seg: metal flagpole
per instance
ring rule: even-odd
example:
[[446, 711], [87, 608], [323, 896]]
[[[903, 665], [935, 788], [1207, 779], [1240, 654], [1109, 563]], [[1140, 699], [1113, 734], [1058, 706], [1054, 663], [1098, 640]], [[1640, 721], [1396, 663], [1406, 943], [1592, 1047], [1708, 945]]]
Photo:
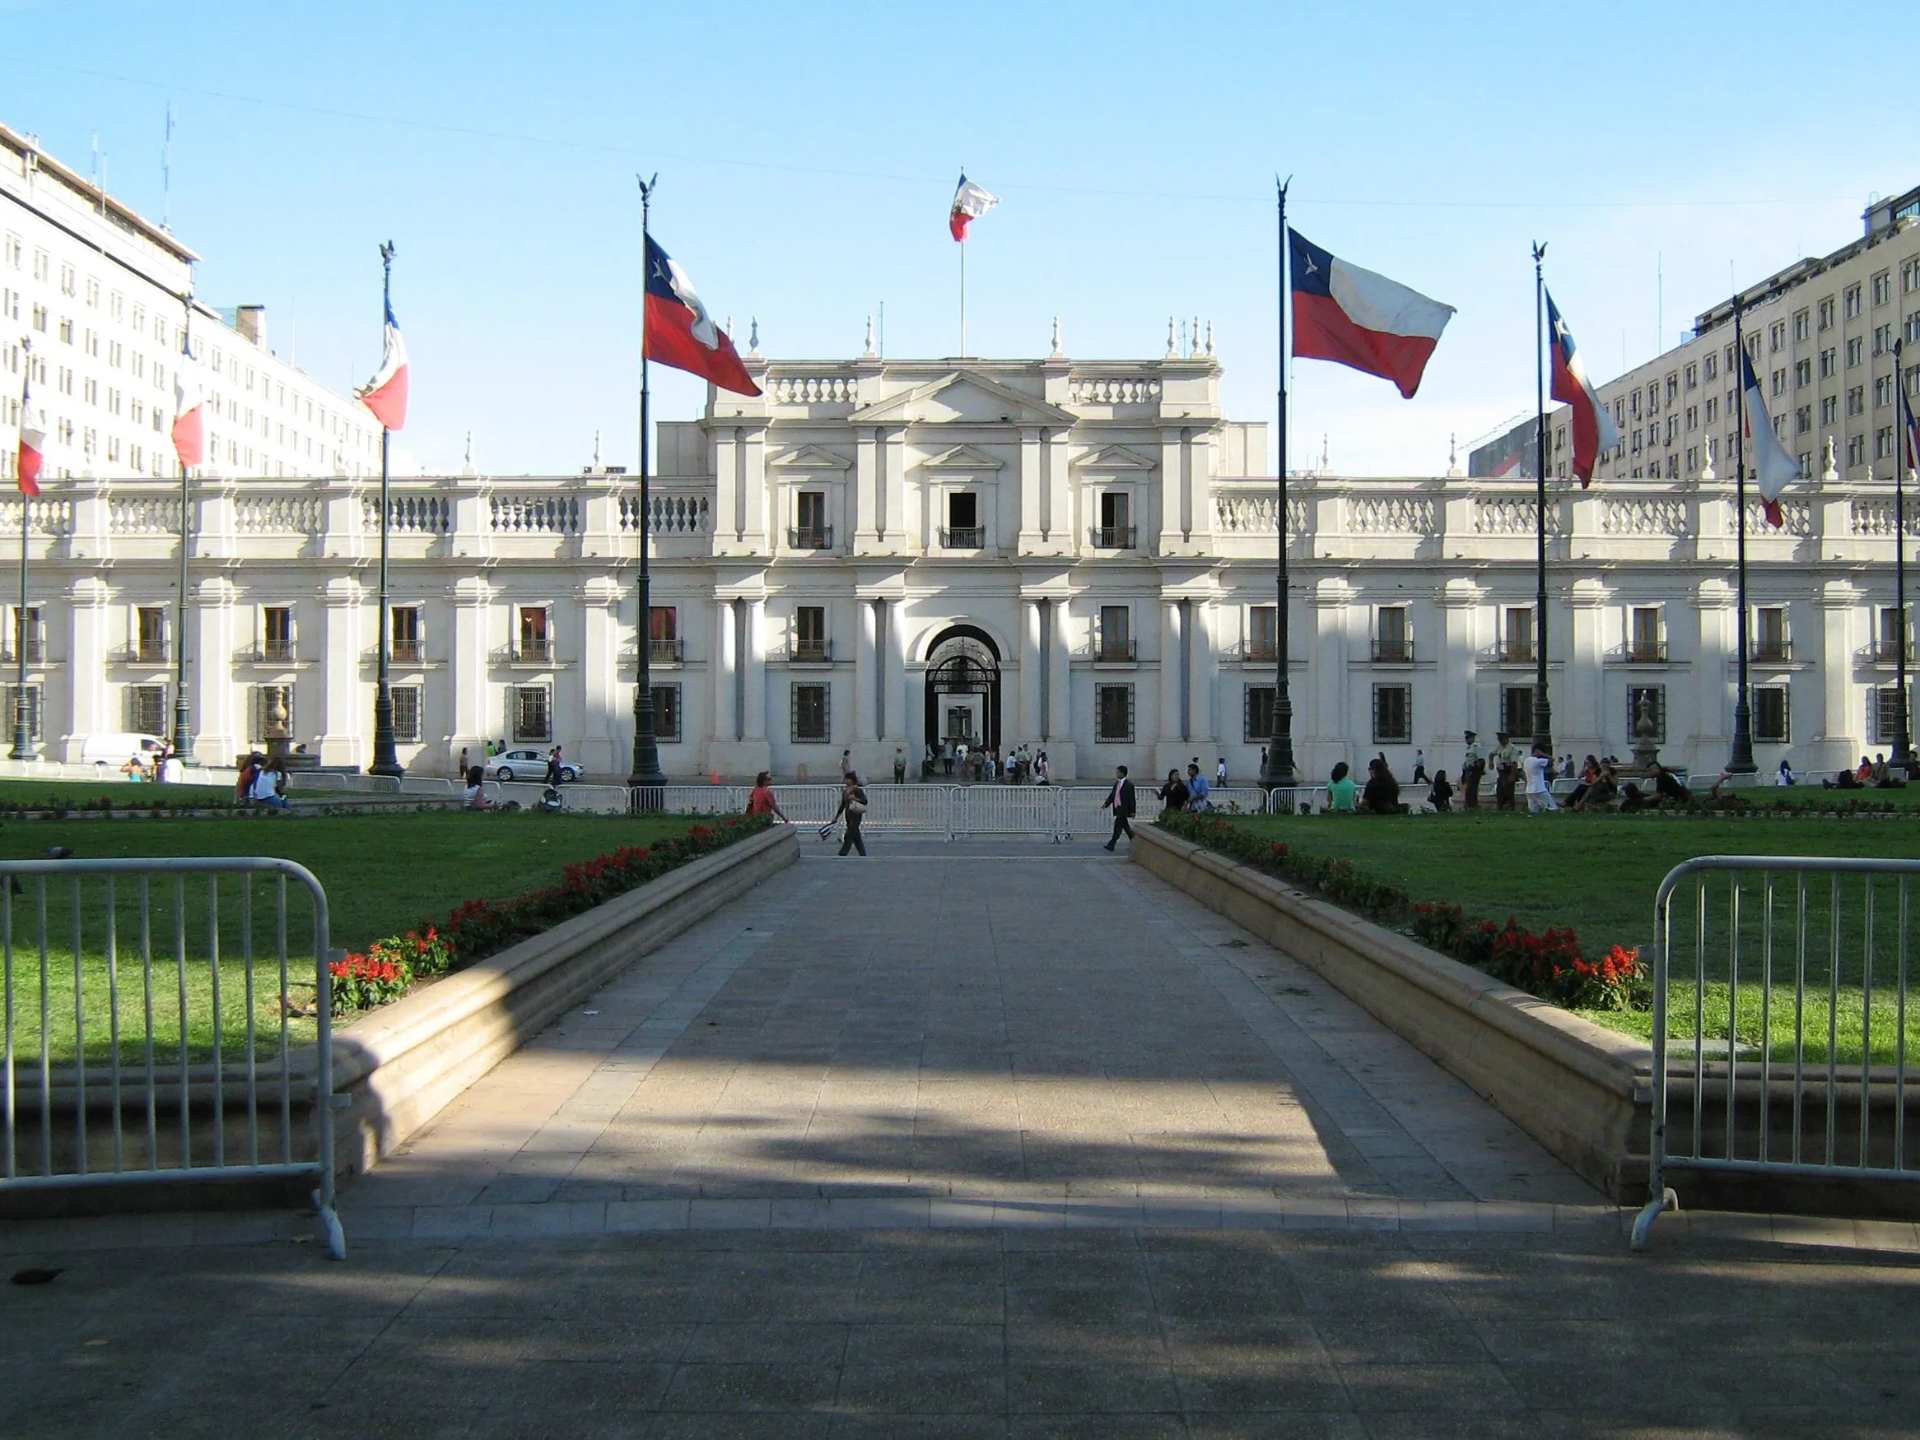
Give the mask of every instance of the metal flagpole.
[[[660, 786], [666, 779], [660, 767], [650, 675], [650, 402], [649, 369], [646, 341], [646, 290], [651, 277], [649, 268], [650, 203], [658, 178], [656, 173], [650, 180], [637, 178], [642, 198], [642, 247], [643, 275], [642, 298], [638, 539], [639, 559], [637, 575], [636, 685], [633, 705], [635, 726], [629, 786]], [[635, 808], [654, 808], [637, 800]]]
[[[393, 701], [390, 679], [391, 659], [389, 561], [390, 509], [390, 431], [383, 423], [381, 441], [380, 537], [377, 666], [373, 760], [368, 773], [399, 778], [405, 773], [398, 761], [395, 743]], [[396, 249], [390, 240], [379, 247], [383, 265], [383, 330], [390, 311], [391, 269]]]
[[[13, 710], [13, 741], [10, 758], [17, 760], [34, 760], [29, 722], [27, 680], [28, 599], [29, 577], [28, 540], [30, 499], [22, 488], [20, 516], [19, 593], [15, 625], [16, 655], [16, 685]], [[25, 359], [19, 428], [22, 433], [31, 425], [30, 406], [32, 359], [30, 337], [21, 341]]]
[[1276, 176], [1278, 247], [1277, 271], [1278, 283], [1277, 316], [1278, 325], [1277, 432], [1278, 465], [1276, 529], [1277, 543], [1276, 677], [1270, 737], [1260, 783], [1269, 790], [1292, 787], [1298, 783], [1292, 733], [1292, 709], [1289, 687], [1289, 607], [1288, 544], [1288, 402], [1286, 382], [1287, 348], [1287, 309], [1290, 297], [1287, 282], [1288, 231], [1286, 217], [1286, 201], [1290, 180], [1282, 181]]
[[961, 336], [960, 357], [965, 358], [967, 354], [967, 343], [966, 268], [965, 260], [966, 248], [964, 235], [959, 243], [960, 293], [960, 324]]
[[1896, 338], [1893, 345], [1893, 376], [1900, 407], [1898, 419], [1903, 432], [1895, 463], [1896, 479], [1896, 630], [1897, 702], [1894, 763], [1912, 771], [1912, 758], [1908, 664], [1908, 631], [1904, 568], [1904, 484], [1908, 466], [1916, 463], [1913, 447], [1912, 410], [1901, 368], [1902, 341]]
[[1533, 732], [1532, 744], [1552, 754], [1551, 713], [1548, 689], [1547, 494], [1548, 449], [1545, 403], [1545, 298], [1542, 260], [1547, 247], [1545, 242], [1534, 242], [1532, 250], [1536, 273], [1536, 581], [1536, 641]]
[[1740, 368], [1735, 382], [1739, 392], [1740, 417], [1736, 429], [1737, 592], [1737, 690], [1734, 709], [1734, 731], [1727, 769], [1730, 774], [1752, 774], [1757, 768], [1753, 754], [1748, 669], [1748, 607], [1746, 547], [1747, 531], [1744, 434], [1749, 421], [1746, 390], [1748, 363], [1744, 346], [1743, 313], [1738, 293], [1733, 300], [1737, 362]]
[[[183, 764], [187, 762], [194, 744], [187, 658], [191, 468], [182, 462], [180, 496], [181, 512], [176, 639], [176, 688], [173, 747]], [[191, 328], [192, 298], [190, 293], [183, 301], [186, 317], [182, 332], [181, 361], [183, 366], [191, 361]], [[180, 395], [186, 394], [182, 380]]]

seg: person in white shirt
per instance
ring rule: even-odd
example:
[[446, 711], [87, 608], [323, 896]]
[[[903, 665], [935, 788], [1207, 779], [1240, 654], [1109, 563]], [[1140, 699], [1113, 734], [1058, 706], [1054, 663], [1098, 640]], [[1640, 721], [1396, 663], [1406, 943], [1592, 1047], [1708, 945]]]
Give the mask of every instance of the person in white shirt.
[[1214, 784], [1220, 787], [1227, 787], [1228, 773], [1227, 763], [1224, 757], [1220, 757], [1217, 763]]
[[1550, 777], [1553, 767], [1552, 757], [1536, 744], [1531, 753], [1523, 762], [1527, 802], [1529, 814], [1559, 810], [1558, 806], [1551, 792]]
[[285, 781], [285, 771], [276, 759], [260, 769], [254, 781], [249, 798], [254, 802], [276, 809], [288, 809], [288, 802], [282, 791]]

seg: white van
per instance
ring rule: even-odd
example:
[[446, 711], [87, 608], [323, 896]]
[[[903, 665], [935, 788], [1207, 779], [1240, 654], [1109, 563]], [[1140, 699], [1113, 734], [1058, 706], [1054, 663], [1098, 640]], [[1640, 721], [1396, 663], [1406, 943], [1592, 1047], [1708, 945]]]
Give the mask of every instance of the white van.
[[81, 763], [90, 763], [107, 770], [116, 770], [137, 753], [151, 770], [167, 743], [160, 737], [133, 732], [90, 734], [84, 738], [80, 757]]

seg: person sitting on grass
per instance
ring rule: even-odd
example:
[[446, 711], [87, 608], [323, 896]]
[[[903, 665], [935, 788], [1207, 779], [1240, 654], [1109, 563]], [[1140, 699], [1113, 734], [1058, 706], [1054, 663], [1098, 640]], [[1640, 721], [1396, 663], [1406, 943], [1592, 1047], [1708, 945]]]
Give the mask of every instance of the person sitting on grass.
[[1454, 788], [1449, 782], [1446, 770], [1440, 770], [1434, 773], [1428, 797], [1435, 813], [1450, 813]]
[[1595, 777], [1585, 788], [1571, 808], [1588, 812], [1598, 812], [1606, 809], [1621, 795], [1618, 774], [1613, 760], [1599, 761]]
[[1682, 808], [1691, 804], [1693, 797], [1689, 789], [1679, 779], [1673, 770], [1656, 761], [1650, 768], [1649, 773], [1654, 782], [1657, 801]]
[[1399, 799], [1399, 786], [1385, 759], [1381, 756], [1369, 762], [1368, 778], [1361, 795], [1361, 808], [1370, 813], [1388, 815], [1401, 814], [1403, 809]]
[[1350, 776], [1350, 766], [1342, 760], [1333, 767], [1328, 788], [1327, 813], [1356, 813], [1357, 786]]
[[284, 794], [286, 776], [283, 762], [277, 758], [258, 771], [249, 797], [252, 801], [277, 810], [286, 810], [289, 804]]
[[484, 770], [481, 765], [472, 765], [467, 768], [464, 777], [466, 787], [463, 796], [463, 808], [475, 810], [485, 810], [494, 808], [493, 804], [485, 797], [483, 788]]

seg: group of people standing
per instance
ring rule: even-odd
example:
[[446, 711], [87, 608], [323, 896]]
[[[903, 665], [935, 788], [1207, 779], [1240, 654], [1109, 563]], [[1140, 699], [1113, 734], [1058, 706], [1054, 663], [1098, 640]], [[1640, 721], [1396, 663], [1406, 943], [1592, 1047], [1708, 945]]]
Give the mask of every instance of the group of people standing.
[[[970, 745], [965, 741], [948, 738], [937, 746], [930, 742], [926, 745], [921, 768], [922, 779], [952, 778], [979, 783], [1036, 784], [1050, 784], [1049, 762], [1046, 752], [1024, 744], [1003, 755], [997, 749]], [[897, 749], [894, 764], [896, 784], [905, 780], [905, 755]]]

